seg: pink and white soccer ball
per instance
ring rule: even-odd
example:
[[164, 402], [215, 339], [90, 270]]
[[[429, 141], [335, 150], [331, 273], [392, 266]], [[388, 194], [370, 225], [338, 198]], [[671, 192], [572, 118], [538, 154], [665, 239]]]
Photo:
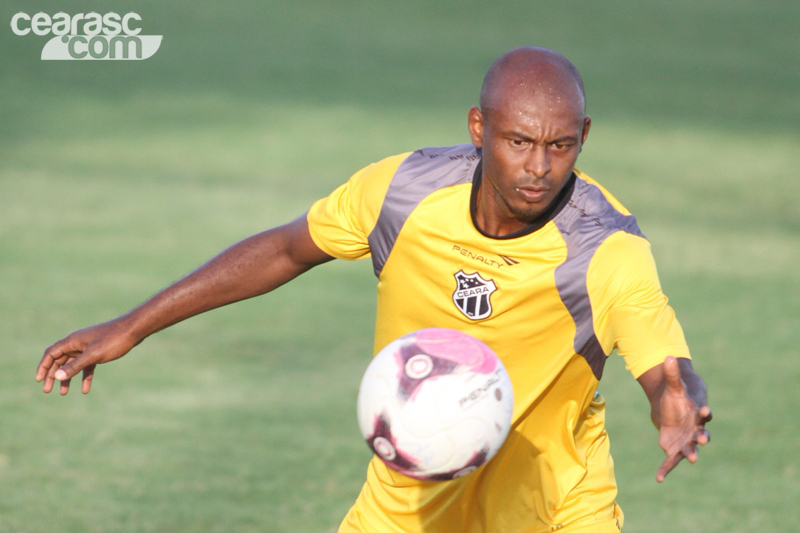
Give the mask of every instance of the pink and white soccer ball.
[[509, 433], [513, 408], [513, 392], [509, 377], [500, 360], [485, 344], [466, 334], [447, 329], [426, 329], [402, 337], [389, 344], [375, 357], [367, 369], [361, 383], [357, 403], [358, 420], [361, 432], [370, 448], [389, 467], [409, 477], [427, 481], [443, 481], [469, 474], [490, 460], [499, 450]]

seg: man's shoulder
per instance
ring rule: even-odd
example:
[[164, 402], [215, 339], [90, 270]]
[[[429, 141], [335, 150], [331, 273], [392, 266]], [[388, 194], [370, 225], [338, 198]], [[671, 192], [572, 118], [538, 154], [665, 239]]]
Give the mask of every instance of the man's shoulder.
[[456, 146], [428, 147], [388, 158], [371, 166], [387, 180], [387, 196], [399, 194], [405, 198], [411, 196], [419, 199], [441, 188], [472, 182], [475, 170], [480, 161], [480, 154], [473, 145], [457, 145]]
[[398, 182], [421, 181], [440, 186], [452, 185], [471, 180], [474, 169], [480, 160], [480, 153], [471, 143], [462, 145], [433, 147], [422, 148], [410, 153], [398, 167], [395, 178]]
[[463, 161], [474, 161], [480, 158], [477, 148], [471, 144], [458, 144], [460, 145], [430, 147], [418, 149], [410, 154], [408, 159], [416, 159], [433, 161], [434, 160], [454, 162]]
[[594, 199], [607, 203], [618, 212], [626, 216], [631, 215], [630, 211], [607, 189], [599, 182], [590, 176], [576, 168], [575, 173], [579, 182], [581, 182], [581, 191], [585, 196], [590, 191], [596, 190], [601, 195], [595, 195]]
[[577, 169], [575, 169], [576, 179], [572, 194], [570, 198], [560, 213], [554, 217], [554, 222], [565, 238], [569, 241], [581, 242], [584, 246], [592, 243], [596, 246], [611, 234], [620, 231], [640, 237], [644, 237], [634, 216], [606, 189], [595, 180]]
[[399, 177], [401, 181], [405, 181], [436, 173], [444, 174], [455, 171], [460, 168], [473, 168], [481, 158], [477, 149], [471, 144], [461, 144], [463, 145], [427, 147], [390, 156], [365, 167], [355, 175], [366, 178], [378, 174], [386, 177], [394, 181]]

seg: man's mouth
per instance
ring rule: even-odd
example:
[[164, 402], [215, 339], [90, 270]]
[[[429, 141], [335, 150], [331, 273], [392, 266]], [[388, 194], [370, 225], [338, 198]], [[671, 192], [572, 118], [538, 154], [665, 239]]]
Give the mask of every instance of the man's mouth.
[[549, 189], [540, 187], [518, 187], [514, 190], [526, 201], [532, 203], [540, 202], [547, 194]]

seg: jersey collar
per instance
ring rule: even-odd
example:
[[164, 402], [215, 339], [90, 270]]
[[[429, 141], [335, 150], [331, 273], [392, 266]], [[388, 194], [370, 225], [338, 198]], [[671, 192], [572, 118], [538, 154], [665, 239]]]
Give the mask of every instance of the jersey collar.
[[491, 235], [483, 231], [479, 226], [477, 222], [477, 197], [482, 178], [482, 160], [479, 161], [473, 174], [471, 195], [470, 200], [470, 213], [473, 225], [477, 231], [486, 237], [499, 240], [503, 240], [516, 238], [531, 234], [544, 226], [558, 214], [568, 202], [572, 195], [577, 177], [575, 173], [573, 172], [567, 182], [553, 202], [543, 214], [526, 226], [514, 232], [504, 236], [499, 236]]

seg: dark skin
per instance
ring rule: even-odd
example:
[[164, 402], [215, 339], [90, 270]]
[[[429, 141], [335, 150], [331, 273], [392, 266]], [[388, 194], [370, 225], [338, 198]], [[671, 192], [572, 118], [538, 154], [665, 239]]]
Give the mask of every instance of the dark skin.
[[[483, 179], [478, 194], [476, 220], [481, 229], [489, 235], [504, 236], [525, 227], [549, 207], [569, 178], [592, 124], [586, 115], [583, 88], [576, 71], [562, 56], [544, 49], [524, 48], [509, 52], [492, 66], [483, 87], [480, 106], [470, 109], [467, 122], [473, 144], [483, 152]], [[68, 394], [72, 377], [82, 372], [82, 393], [89, 393], [97, 365], [121, 358], [148, 336], [183, 320], [212, 309], [269, 292], [315, 266], [333, 259], [312, 241], [305, 215], [292, 222], [243, 240], [128, 313], [113, 320], [75, 332], [46, 349], [37, 369], [36, 378], [48, 394], [59, 380], [61, 395]], [[697, 446], [710, 442], [704, 423], [712, 420], [703, 380], [695, 373], [690, 360], [670, 358], [637, 378], [651, 403], [651, 417], [659, 432], [659, 444], [668, 456], [655, 477], [660, 482], [684, 457], [693, 463], [697, 460]]]

